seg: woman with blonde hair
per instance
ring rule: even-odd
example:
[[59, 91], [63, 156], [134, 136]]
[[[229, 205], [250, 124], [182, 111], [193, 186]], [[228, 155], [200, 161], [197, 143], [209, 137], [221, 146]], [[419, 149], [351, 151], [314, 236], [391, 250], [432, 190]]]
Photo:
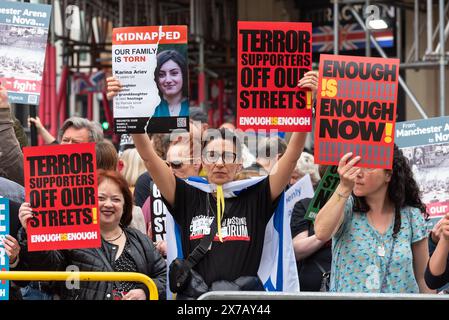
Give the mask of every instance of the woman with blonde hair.
[[120, 171], [128, 183], [132, 192], [133, 192], [136, 182], [140, 175], [146, 171], [144, 163], [139, 154], [135, 148], [131, 148], [124, 151], [120, 157], [119, 164]]

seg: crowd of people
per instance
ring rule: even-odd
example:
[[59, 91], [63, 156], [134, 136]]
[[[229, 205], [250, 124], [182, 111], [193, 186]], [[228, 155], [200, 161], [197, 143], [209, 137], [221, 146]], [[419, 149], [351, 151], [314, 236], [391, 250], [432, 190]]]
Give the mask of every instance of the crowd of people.
[[[10, 200], [11, 232], [3, 242], [12, 270], [66, 270], [67, 266], [75, 266], [81, 271], [123, 271], [144, 273], [156, 282], [160, 299], [165, 298], [168, 285], [178, 299], [195, 299], [204, 292], [218, 290], [265, 290], [257, 272], [261, 260], [265, 229], [284, 191], [308, 173], [315, 189], [327, 167], [314, 164], [312, 150], [304, 150], [307, 133], [294, 132], [287, 141], [279, 137], [266, 137], [258, 141], [257, 151], [250, 150], [233, 124], [225, 124], [220, 128], [208, 128], [206, 114], [197, 108], [190, 112], [190, 131], [175, 135], [159, 134], [140, 134], [124, 135], [119, 150], [103, 136], [102, 128], [98, 123], [78, 117], [68, 118], [62, 126], [58, 137], [52, 137], [38, 118], [29, 118], [46, 144], [72, 144], [92, 142], [96, 144], [101, 242], [101, 248], [28, 252], [27, 246], [27, 221], [33, 216], [33, 207], [25, 201], [24, 190], [23, 155], [13, 125], [11, 110], [5, 89], [0, 86], [0, 195]], [[357, 167], [361, 157], [348, 153], [341, 158], [338, 168], [340, 183], [313, 223], [304, 217], [312, 198], [302, 199], [295, 204], [290, 223], [292, 240], [301, 291], [317, 291], [375, 293], [435, 293], [449, 281], [449, 215], [442, 218], [429, 235], [426, 229], [426, 213], [410, 162], [395, 145], [392, 170]], [[84, 282], [77, 288], [67, 288], [64, 283], [39, 282], [11, 282], [11, 296], [20, 299], [116, 299], [131, 300], [148, 299], [147, 287], [131, 282]], [[193, 280], [176, 289], [167, 280], [167, 274], [176, 275], [167, 261], [168, 242], [166, 220], [170, 215], [178, 227], [180, 247]], [[161, 88], [164, 76], [178, 77], [178, 86], [183, 88], [182, 62], [174, 62], [177, 54], [166, 52], [165, 61], [158, 72]], [[297, 85], [312, 91], [316, 95], [318, 77], [316, 72], [307, 72]], [[168, 106], [159, 116], [171, 114], [170, 101], [184, 101], [184, 95], [175, 98], [170, 93], [171, 84], [162, 97]], [[108, 96], [112, 98], [120, 92], [121, 85], [115, 78], [108, 78]], [[236, 182], [246, 182], [244, 189], [236, 189]], [[182, 103], [176, 109], [183, 114], [185, 107]], [[202, 186], [191, 183], [197, 176]], [[197, 248], [205, 246], [200, 255]]]

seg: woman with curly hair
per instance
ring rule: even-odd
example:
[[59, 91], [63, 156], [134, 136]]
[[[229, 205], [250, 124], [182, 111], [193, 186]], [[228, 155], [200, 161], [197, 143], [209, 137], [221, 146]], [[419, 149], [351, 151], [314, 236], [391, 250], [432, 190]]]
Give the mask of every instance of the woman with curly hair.
[[392, 170], [373, 168], [362, 168], [355, 166], [362, 157], [347, 153], [341, 158], [338, 168], [340, 183], [332, 196], [318, 214], [315, 223], [316, 238], [323, 241], [333, 240], [332, 249], [333, 254], [330, 292], [402, 293], [434, 293], [427, 286], [424, 280], [424, 273], [429, 255], [425, 218], [425, 207], [419, 198], [419, 189], [405, 157], [395, 144]]

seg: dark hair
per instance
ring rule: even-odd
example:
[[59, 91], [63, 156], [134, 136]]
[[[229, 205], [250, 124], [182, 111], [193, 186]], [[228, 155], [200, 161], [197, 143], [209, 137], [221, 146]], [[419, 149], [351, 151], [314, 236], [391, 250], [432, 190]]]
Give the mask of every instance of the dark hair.
[[[240, 140], [236, 133], [225, 128], [221, 128], [219, 129], [208, 129], [203, 137], [203, 148], [202, 146], [203, 151], [206, 150], [207, 145], [216, 138], [222, 139], [224, 140], [231, 141], [234, 145], [238, 161], [242, 158], [242, 145]], [[218, 133], [218, 135], [216, 134], [214, 133]]]
[[[391, 172], [391, 179], [388, 185], [387, 192], [388, 199], [395, 205], [395, 221], [393, 233], [393, 237], [399, 233], [401, 226], [401, 222], [400, 209], [409, 206], [417, 208], [423, 213], [426, 220], [428, 219], [426, 208], [420, 198], [420, 193], [418, 185], [413, 176], [413, 173], [406, 158], [396, 144], [394, 145], [393, 162], [393, 166]], [[354, 211], [366, 213], [371, 210], [364, 197], [358, 197], [353, 194], [354, 200]]]
[[[188, 71], [186, 58], [176, 50], [166, 50], [157, 54], [157, 66], [155, 70], [155, 79], [159, 79], [159, 72], [163, 64], [170, 60], [174, 61], [180, 67], [182, 74], [183, 84], [182, 89], [182, 93], [183, 97], [188, 97], [189, 94], [188, 89]], [[161, 90], [159, 90], [159, 94], [162, 98]], [[159, 88], [159, 83], [157, 80], [156, 82]]]
[[97, 142], [95, 146], [96, 152], [96, 157], [97, 169], [110, 170], [116, 170], [118, 162], [118, 155], [116, 150], [114, 146], [111, 142], [107, 140], [100, 141], [102, 142]]
[[158, 133], [150, 133], [148, 135], [153, 144], [155, 151], [161, 159], [166, 159], [166, 155], [170, 144], [170, 134]]
[[[287, 144], [285, 140], [279, 137], [266, 137], [258, 144], [257, 157], [259, 158], [263, 157], [272, 158], [276, 157], [278, 155], [282, 156], [286, 151], [287, 149]], [[272, 151], [277, 152], [274, 154], [272, 154]]]
[[110, 180], [114, 182], [119, 188], [123, 195], [124, 199], [123, 213], [121, 218], [120, 223], [123, 227], [128, 227], [132, 220], [133, 200], [132, 194], [130, 190], [127, 182], [123, 176], [118, 172], [114, 170], [106, 170], [100, 169], [97, 174], [98, 178], [98, 186], [105, 180]]

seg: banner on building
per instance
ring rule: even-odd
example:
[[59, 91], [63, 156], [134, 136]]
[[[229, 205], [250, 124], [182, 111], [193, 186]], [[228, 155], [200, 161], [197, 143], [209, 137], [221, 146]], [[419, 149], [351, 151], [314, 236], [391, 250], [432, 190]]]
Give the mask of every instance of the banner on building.
[[51, 5], [6, 1], [0, 1], [0, 82], [7, 90], [10, 103], [38, 105], [41, 89], [50, 18], [52, 6]]
[[420, 188], [422, 200], [426, 206], [426, 210], [430, 217], [429, 228], [435, 224], [439, 219], [449, 213], [449, 117], [439, 117], [435, 118], [401, 122], [397, 123], [395, 132], [396, 136], [395, 139], [396, 143], [408, 160], [416, 180]]
[[27, 222], [28, 251], [89, 248], [101, 247], [100, 220], [98, 209], [95, 143], [81, 144], [35, 147], [24, 147], [24, 170], [26, 199], [31, 205], [34, 217]]
[[[5, 250], [3, 242], [6, 237], [6, 235], [10, 234], [10, 225], [9, 221], [10, 217], [9, 212], [9, 200], [6, 198], [0, 198], [0, 271], [9, 271], [9, 258]], [[0, 280], [0, 300], [9, 300], [9, 281], [4, 280]]]
[[306, 72], [310, 71], [312, 66], [312, 28], [311, 23], [279, 22], [254, 22], [238, 21], [238, 51], [237, 55], [238, 71], [237, 113], [237, 124], [240, 129], [275, 129], [285, 132], [291, 132], [298, 131], [307, 132], [311, 131], [312, 101], [311, 90], [298, 88], [297, 84]]
[[349, 152], [361, 156], [358, 166], [365, 167], [391, 169], [393, 153], [399, 69], [399, 59], [389, 59], [366, 57], [327, 55], [320, 55], [319, 80], [317, 98], [315, 138], [315, 163], [330, 165], [337, 165], [343, 155]]
[[112, 44], [113, 74], [120, 82], [123, 89], [114, 99], [114, 129], [116, 133], [168, 133], [176, 129], [189, 129], [189, 98], [187, 48], [188, 35], [186, 26], [153, 26], [114, 28]]

